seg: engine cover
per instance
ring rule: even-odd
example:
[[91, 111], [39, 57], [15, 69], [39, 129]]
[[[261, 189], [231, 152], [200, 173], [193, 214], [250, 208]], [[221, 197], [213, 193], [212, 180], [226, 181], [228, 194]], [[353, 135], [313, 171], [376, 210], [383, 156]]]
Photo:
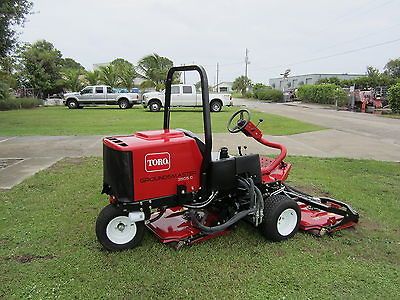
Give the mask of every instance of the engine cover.
[[165, 197], [176, 195], [178, 185], [185, 187], [187, 192], [193, 192], [198, 190], [200, 186], [200, 172], [202, 160], [202, 155], [194, 139], [186, 136], [183, 132], [175, 130], [140, 131], [132, 135], [109, 137], [103, 139], [104, 153], [104, 192], [114, 196], [120, 201], [139, 201]]

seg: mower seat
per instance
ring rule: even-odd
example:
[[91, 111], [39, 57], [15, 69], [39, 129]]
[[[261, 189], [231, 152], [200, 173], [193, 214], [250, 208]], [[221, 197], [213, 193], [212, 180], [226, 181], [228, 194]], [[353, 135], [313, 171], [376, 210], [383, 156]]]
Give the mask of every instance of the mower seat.
[[204, 156], [205, 149], [205, 145], [204, 143], [197, 135], [190, 131], [185, 129], [177, 128], [176, 130], [183, 132], [185, 135], [186, 136], [187, 136], [194, 139], [195, 140], [198, 147], [202, 155]]

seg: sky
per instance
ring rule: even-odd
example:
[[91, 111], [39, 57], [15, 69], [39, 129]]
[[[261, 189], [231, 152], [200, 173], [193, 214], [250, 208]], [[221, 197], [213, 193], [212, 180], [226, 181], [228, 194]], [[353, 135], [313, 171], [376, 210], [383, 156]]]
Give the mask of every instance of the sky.
[[[177, 65], [197, 63], [205, 66], [211, 86], [216, 80], [216, 64], [219, 63], [219, 82], [230, 81], [245, 73], [245, 49], [249, 49], [248, 75], [253, 82], [268, 83], [269, 78], [278, 77], [288, 68], [292, 75], [311, 73], [365, 73], [368, 64], [381, 70], [389, 59], [400, 57], [400, 0], [305, 0], [301, 1], [287, 0], [203, 0], [199, 1], [187, 0], [33, 0], [34, 8], [21, 32], [20, 41], [31, 43], [40, 39], [48, 40], [67, 57], [73, 58], [89, 70], [93, 68], [93, 64], [109, 62], [116, 58], [121, 57], [135, 63], [144, 56], [153, 53], [168, 57]], [[185, 77], [188, 83], [198, 81], [198, 76], [189, 74]]]

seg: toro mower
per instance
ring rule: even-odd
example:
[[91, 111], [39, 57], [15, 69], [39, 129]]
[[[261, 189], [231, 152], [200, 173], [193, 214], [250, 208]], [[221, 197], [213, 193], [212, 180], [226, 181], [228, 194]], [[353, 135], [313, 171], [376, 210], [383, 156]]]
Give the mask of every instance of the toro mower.
[[[266, 140], [258, 127], [250, 119], [249, 111], [242, 109], [232, 115], [228, 123], [228, 131], [232, 133], [240, 132], [266, 146], [280, 150], [280, 154], [275, 158], [263, 157], [257, 154], [243, 155], [240, 150], [237, 156], [231, 155], [225, 146], [217, 152], [212, 152], [212, 138], [207, 76], [203, 67], [194, 65], [170, 68], [166, 81], [163, 130], [141, 131], [131, 135], [107, 137], [103, 139], [104, 180], [102, 193], [109, 195], [109, 205], [103, 208], [96, 221], [96, 235], [103, 247], [109, 250], [122, 250], [136, 247], [141, 243], [146, 228], [155, 234], [161, 242], [170, 244], [177, 248], [207, 240], [214, 237], [226, 234], [241, 220], [249, 222], [270, 241], [281, 241], [293, 237], [299, 229], [319, 235], [329, 234], [341, 229], [353, 226], [358, 222], [359, 215], [348, 205], [340, 201], [324, 197], [313, 197], [284, 184], [292, 165], [283, 161], [287, 153], [285, 146]], [[182, 129], [170, 129], [171, 84], [174, 72], [198, 71], [201, 79], [202, 101], [202, 113], [204, 125], [204, 142], [192, 132]]]

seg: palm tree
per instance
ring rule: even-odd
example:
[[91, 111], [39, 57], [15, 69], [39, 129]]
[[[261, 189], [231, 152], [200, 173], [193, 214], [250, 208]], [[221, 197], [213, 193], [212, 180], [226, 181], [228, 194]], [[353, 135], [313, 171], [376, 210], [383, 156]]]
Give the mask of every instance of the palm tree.
[[112, 64], [111, 64], [107, 66], [102, 66], [99, 68], [100, 72], [100, 82], [101, 82], [112, 87], [114, 87], [118, 86], [120, 81], [117, 70], [116, 66]]
[[92, 71], [87, 71], [85, 74], [85, 78], [89, 85], [97, 85], [99, 82], [100, 74], [99, 70], [94, 70]]
[[73, 91], [79, 91], [82, 87], [82, 70], [78, 69], [74, 69], [68, 68], [69, 69], [64, 69], [61, 74], [62, 76], [62, 83], [64, 87], [68, 90]]
[[115, 66], [120, 86], [128, 89], [129, 92], [133, 87], [134, 85], [134, 80], [137, 76], [137, 74], [133, 65], [133, 64], [126, 60], [121, 58], [118, 58], [114, 60], [114, 61], [110, 63]]
[[[158, 90], [162, 89], [165, 85], [165, 81], [168, 70], [173, 66], [173, 62], [166, 57], [162, 57], [155, 53], [153, 53], [142, 58], [138, 63], [136, 70], [140, 76], [148, 81], [147, 85], [151, 84], [153, 86]], [[174, 81], [179, 80], [180, 74], [175, 72], [174, 77]]]
[[241, 93], [243, 96], [246, 92], [248, 87], [250, 87], [252, 83], [251, 84], [251, 80], [247, 77], [242, 75], [242, 76], [236, 78], [233, 83], [232, 88], [232, 89], [237, 91]]

